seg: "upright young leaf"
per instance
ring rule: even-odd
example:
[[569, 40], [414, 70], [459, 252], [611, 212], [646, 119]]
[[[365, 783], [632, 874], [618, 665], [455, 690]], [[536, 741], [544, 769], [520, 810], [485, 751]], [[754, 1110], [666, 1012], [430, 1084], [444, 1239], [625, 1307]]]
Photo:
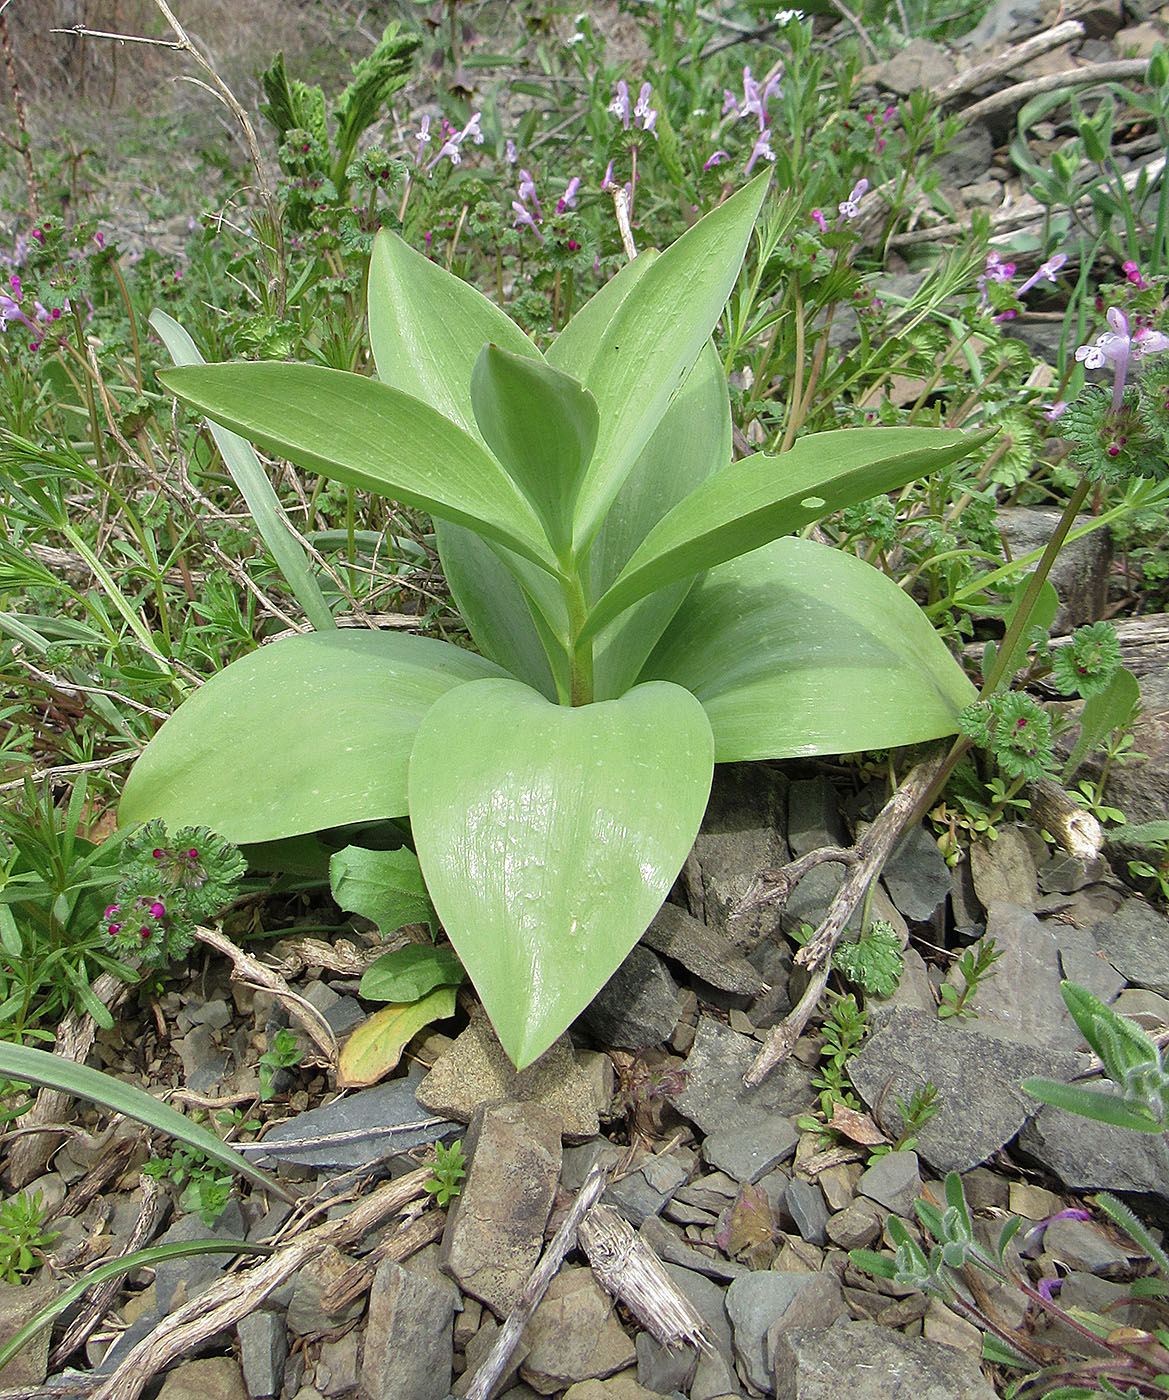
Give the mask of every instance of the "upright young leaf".
[[582, 334], [579, 361], [565, 350], [553, 362], [581, 380], [596, 399], [602, 420], [597, 445], [577, 506], [574, 537], [578, 551], [590, 545], [620, 487], [713, 331], [736, 280], [765, 194], [769, 175], [760, 176], [700, 220], [665, 251], [643, 273], [614, 310], [598, 344]]
[[571, 545], [573, 511], [582, 478], [592, 458], [599, 422], [596, 401], [578, 381], [542, 362], [489, 345], [480, 352], [472, 372], [471, 395], [476, 422], [483, 439], [534, 509], [558, 558], [566, 562]]
[[555, 705], [516, 681], [491, 681], [459, 688], [435, 704], [422, 721], [410, 760], [409, 793], [412, 829], [427, 886], [444, 926], [511, 1061], [520, 1069], [543, 1053], [602, 988], [644, 931], [671, 887], [702, 820], [713, 770], [713, 741], [703, 711], [691, 695], [675, 685], [639, 686], [618, 700], [578, 706]]

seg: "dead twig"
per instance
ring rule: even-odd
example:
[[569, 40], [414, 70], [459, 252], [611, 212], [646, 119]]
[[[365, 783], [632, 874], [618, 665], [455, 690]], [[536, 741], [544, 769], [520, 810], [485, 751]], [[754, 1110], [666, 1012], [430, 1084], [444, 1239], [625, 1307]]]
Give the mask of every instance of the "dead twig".
[[423, 1168], [380, 1186], [339, 1220], [326, 1222], [290, 1239], [262, 1262], [217, 1281], [197, 1297], [164, 1319], [149, 1335], [131, 1349], [121, 1365], [96, 1393], [95, 1400], [137, 1400], [154, 1376], [178, 1358], [192, 1354], [207, 1339], [230, 1328], [260, 1305], [264, 1298], [330, 1246], [339, 1247], [356, 1241], [421, 1194], [430, 1170]]
[[1065, 43], [1084, 37], [1085, 26], [1077, 20], [1064, 21], [1032, 37], [957, 75], [933, 89], [933, 96], [940, 104], [948, 103], [997, 78], [1004, 76], [1025, 63]]
[[1124, 59], [1069, 69], [1022, 82], [987, 97], [963, 110], [962, 115], [965, 121], [972, 122], [1006, 109], [1021, 106], [1035, 96], [1068, 88], [1100, 83], [1133, 79], [1143, 76], [1148, 66], [1146, 59]]
[[338, 1314], [360, 1298], [370, 1287], [378, 1265], [387, 1260], [400, 1263], [441, 1237], [446, 1223], [446, 1211], [435, 1209], [426, 1211], [419, 1217], [384, 1239], [371, 1251], [334, 1280], [322, 1294], [320, 1300], [322, 1311], [328, 1314]]
[[952, 750], [939, 752], [915, 766], [853, 848], [856, 857], [819, 928], [796, 954], [796, 961], [807, 967], [812, 975], [804, 994], [785, 1020], [769, 1033], [768, 1039], [744, 1077], [744, 1084], [755, 1088], [771, 1070], [787, 1058], [819, 1002], [828, 978], [832, 952], [850, 917], [903, 834], [921, 815], [922, 806], [951, 759]]
[[577, 1239], [578, 1230], [586, 1214], [594, 1205], [604, 1188], [608, 1176], [597, 1164], [589, 1173], [571, 1209], [522, 1290], [519, 1300], [504, 1324], [491, 1351], [477, 1372], [465, 1393], [464, 1400], [486, 1400], [506, 1369], [521, 1335], [561, 1263]]

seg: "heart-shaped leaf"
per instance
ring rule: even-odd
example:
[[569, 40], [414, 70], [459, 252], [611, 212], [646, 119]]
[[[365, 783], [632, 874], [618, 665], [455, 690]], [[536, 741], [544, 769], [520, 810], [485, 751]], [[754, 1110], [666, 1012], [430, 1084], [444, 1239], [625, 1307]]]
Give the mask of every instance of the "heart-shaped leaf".
[[520, 1069], [542, 1054], [602, 989], [659, 909], [693, 842], [704, 811], [713, 769], [713, 743], [708, 722], [695, 698], [674, 684], [638, 686], [619, 699], [574, 708], [555, 705], [518, 681], [493, 680], [463, 686], [441, 698], [423, 718], [410, 760], [409, 789], [412, 830], [431, 899], [507, 1053]]
[[454, 1014], [456, 994], [454, 986], [440, 986], [421, 999], [404, 1004], [391, 1004], [376, 1012], [356, 1028], [345, 1043], [339, 1057], [337, 1079], [338, 1087], [343, 1089], [364, 1087], [377, 1083], [398, 1065], [403, 1049], [418, 1031], [435, 1021], [447, 1019]]

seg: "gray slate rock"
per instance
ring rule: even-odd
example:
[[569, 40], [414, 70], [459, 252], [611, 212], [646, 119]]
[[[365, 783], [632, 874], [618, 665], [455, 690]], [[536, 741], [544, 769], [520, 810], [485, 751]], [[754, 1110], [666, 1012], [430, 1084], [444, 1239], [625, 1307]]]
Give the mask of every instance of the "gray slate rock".
[[724, 991], [754, 997], [763, 990], [764, 980], [756, 969], [729, 940], [675, 904], [665, 903], [640, 941], [656, 952], [676, 962], [707, 984]]
[[803, 856], [815, 848], [847, 845], [848, 835], [841, 817], [839, 797], [833, 785], [825, 775], [818, 775], [811, 778], [792, 780], [788, 793], [787, 826], [787, 839], [794, 856]]
[[739, 1400], [745, 1394], [740, 1388], [732, 1366], [719, 1354], [709, 1355], [702, 1352], [698, 1358], [694, 1377], [689, 1392], [690, 1400]]
[[748, 1267], [718, 1254], [711, 1256], [690, 1247], [658, 1216], [647, 1216], [638, 1231], [664, 1263], [679, 1266], [688, 1273], [696, 1273], [709, 1279], [730, 1280], [748, 1272]]
[[338, 1313], [326, 1312], [321, 1305], [322, 1295], [353, 1266], [353, 1259], [332, 1246], [327, 1246], [320, 1253], [299, 1269], [294, 1276], [292, 1293], [285, 1316], [288, 1330], [296, 1336], [312, 1336], [329, 1331], [359, 1316], [364, 1309], [364, 1299], [358, 1299]]
[[[1103, 611], [1112, 556], [1111, 542], [1106, 529], [1099, 529], [1064, 544], [1052, 568], [1050, 578], [1060, 600], [1051, 634], [1058, 636], [1070, 633], [1078, 625], [1098, 619]], [[1012, 558], [1018, 558], [1036, 549], [1042, 549], [1050, 538], [1059, 520], [1059, 512], [1028, 507], [1004, 507], [998, 511], [997, 524]], [[1076, 526], [1088, 523], [1091, 517], [1083, 516], [1074, 521]]]
[[1002, 826], [995, 841], [972, 843], [969, 855], [969, 866], [974, 891], [985, 910], [995, 902], [1011, 903], [1024, 910], [1033, 910], [1038, 902], [1039, 888], [1034, 860], [1022, 831], [1016, 826]]
[[898, 1097], [907, 1103], [914, 1091], [931, 1081], [939, 1090], [939, 1111], [918, 1133], [917, 1154], [940, 1173], [965, 1170], [983, 1164], [991, 1154], [1010, 1140], [1037, 1110], [1036, 1101], [1019, 1088], [1022, 1079], [1035, 1075], [1070, 1083], [1082, 1065], [1078, 1057], [1067, 1051], [1047, 1051], [998, 1039], [967, 1028], [939, 1022], [935, 1014], [896, 1007], [848, 1065], [851, 1080], [870, 1108], [881, 1103], [882, 1121], [892, 1128], [901, 1126], [895, 1106]]
[[760, 1122], [715, 1132], [706, 1137], [702, 1149], [706, 1161], [740, 1183], [755, 1183], [794, 1154], [799, 1140], [799, 1134], [788, 1118], [775, 1114]]
[[667, 1347], [645, 1332], [639, 1332], [635, 1339], [637, 1362], [637, 1382], [648, 1391], [661, 1395], [686, 1390], [696, 1367], [696, 1351], [689, 1347]]
[[1141, 899], [1126, 899], [1115, 915], [1094, 925], [1092, 932], [1104, 956], [1127, 980], [1164, 996], [1169, 996], [1169, 921]]
[[521, 1337], [530, 1350], [521, 1370], [521, 1377], [539, 1393], [547, 1395], [565, 1389], [578, 1381], [609, 1376], [636, 1363], [635, 1345], [616, 1320], [611, 1299], [595, 1280], [590, 1269], [581, 1267], [562, 1268], [555, 1276]]
[[321, 1344], [314, 1371], [315, 1384], [325, 1397], [340, 1396], [352, 1391], [358, 1384], [361, 1336], [355, 1329], [338, 1338]]
[[288, 1336], [283, 1317], [269, 1311], [254, 1311], [239, 1320], [236, 1328], [240, 1349], [240, 1360], [245, 1387], [251, 1400], [269, 1400], [279, 1394], [282, 1386], [285, 1362], [289, 1351]]
[[[437, 1140], [459, 1129], [460, 1123], [439, 1117], [421, 1127], [398, 1128], [405, 1124], [415, 1125], [431, 1117], [414, 1096], [422, 1081], [424, 1071], [412, 1064], [408, 1075], [354, 1093], [322, 1107], [305, 1112], [271, 1130], [264, 1138], [265, 1153], [249, 1155], [250, 1159], [266, 1167], [278, 1162], [329, 1170], [351, 1170], [369, 1166], [385, 1158]], [[361, 1135], [322, 1144], [317, 1140], [357, 1132]]]
[[158, 1393], [158, 1400], [248, 1400], [239, 1364], [233, 1357], [216, 1356], [182, 1361], [168, 1372]]
[[469, 1164], [462, 1190], [448, 1214], [440, 1251], [442, 1266], [462, 1288], [503, 1317], [516, 1305], [522, 1288], [542, 1252], [544, 1233], [561, 1168], [561, 1146], [558, 1120], [551, 1111], [536, 1103], [508, 1103], [478, 1110], [463, 1141]]
[[952, 877], [938, 846], [921, 824], [909, 831], [884, 867], [882, 880], [895, 906], [906, 919], [915, 923], [930, 922], [944, 905], [951, 889]]
[[777, 1400], [838, 1400], [843, 1394], [854, 1400], [982, 1400], [995, 1400], [995, 1392], [983, 1375], [977, 1360], [940, 1344], [906, 1336], [874, 1322], [841, 1321], [829, 1328], [785, 1333], [777, 1342], [773, 1388]]
[[388, 1259], [378, 1266], [370, 1292], [369, 1312], [361, 1374], [361, 1390], [368, 1400], [445, 1400], [451, 1386], [453, 1355], [452, 1329], [454, 1312], [453, 1295]]
[[1072, 1219], [1059, 1219], [1051, 1222], [1043, 1232], [1043, 1252], [1057, 1259], [1069, 1269], [1104, 1275], [1125, 1269], [1130, 1258], [1141, 1257], [1142, 1252], [1135, 1249], [1130, 1251], [1113, 1244], [1100, 1229], [1088, 1222]]
[[827, 1236], [831, 1243], [844, 1250], [870, 1247], [879, 1239], [883, 1226], [882, 1214], [875, 1203], [863, 1198], [852, 1203], [829, 1218], [826, 1228]]
[[726, 1310], [731, 1322], [737, 1363], [744, 1379], [758, 1390], [769, 1393], [773, 1387], [774, 1355], [778, 1339], [787, 1329], [826, 1328], [846, 1312], [839, 1281], [830, 1273], [791, 1273], [765, 1271], [748, 1274], [734, 1281], [726, 1293]]
[[577, 1025], [601, 1045], [638, 1052], [661, 1044], [671, 1036], [681, 1016], [677, 985], [663, 961], [647, 947], [637, 944], [578, 1020]]
[[1055, 926], [1057, 931], [1057, 947], [1062, 977], [1085, 987], [1106, 1004], [1114, 1003], [1125, 987], [1125, 979], [1101, 953], [1096, 937], [1091, 930], [1062, 923]]
[[[1137, 1133], [1103, 1123], [1085, 1119], [1048, 1105], [1019, 1133], [1018, 1148], [1051, 1170], [1070, 1191], [1105, 1189], [1110, 1191], [1150, 1193], [1169, 1201], [1169, 1145], [1164, 1136]], [[1062, 1080], [1060, 1075], [1044, 1076]]]
[[[163, 1316], [184, 1305], [218, 1278], [233, 1256], [228, 1253], [185, 1257], [161, 1261], [155, 1267], [155, 1297], [158, 1310]], [[184, 1243], [212, 1239], [239, 1240], [245, 1237], [246, 1228], [239, 1202], [231, 1198], [214, 1227], [208, 1227], [194, 1214], [183, 1215], [155, 1242], [159, 1244]]]
[[750, 1126], [766, 1122], [773, 1113], [793, 1118], [808, 1110], [815, 1100], [811, 1073], [791, 1058], [771, 1073], [757, 1089], [747, 1089], [741, 1079], [760, 1049], [758, 1042], [706, 1017], [699, 1018], [694, 1044], [684, 1066], [686, 1081], [682, 1091], [669, 1097], [675, 1109], [707, 1135], [730, 1129], [745, 1130]]
[[218, 1046], [213, 1030], [208, 1024], [195, 1025], [177, 1045], [183, 1065], [185, 1086], [193, 1093], [206, 1093], [219, 1083], [228, 1069], [230, 1056]]
[[827, 1228], [829, 1213], [823, 1195], [818, 1186], [801, 1178], [795, 1178], [788, 1185], [784, 1194], [784, 1209], [794, 1222], [802, 1239], [819, 1247], [828, 1243]]
[[773, 910], [763, 909], [733, 920], [729, 918], [759, 870], [782, 867], [789, 857], [784, 837], [788, 781], [784, 774], [757, 764], [717, 764], [704, 820], [681, 875], [690, 911], [695, 917], [733, 940], [753, 941], [779, 929], [779, 919]]
[[920, 88], [931, 88], [939, 86], [955, 75], [955, 66], [952, 58], [941, 45], [916, 37], [890, 59], [866, 71], [865, 77], [900, 96], [906, 96]]
[[319, 1011], [337, 1037], [345, 1036], [367, 1018], [367, 1013], [355, 997], [340, 995], [324, 982], [318, 979], [309, 983], [303, 994], [305, 999]]
[[675, 1191], [685, 1184], [688, 1172], [676, 1159], [668, 1154], [648, 1158], [634, 1171], [614, 1182], [604, 1192], [603, 1199], [617, 1208], [628, 1222], [637, 1229], [649, 1215], [659, 1215]]
[[[50, 1303], [57, 1294], [57, 1284], [50, 1278], [44, 1277], [27, 1284], [0, 1284], [0, 1339], [7, 1341], [39, 1311]], [[44, 1327], [0, 1372], [0, 1387], [15, 1388], [22, 1386], [32, 1389], [46, 1379], [50, 1329]]]
[[898, 1215], [913, 1219], [913, 1205], [920, 1193], [922, 1185], [917, 1154], [911, 1151], [895, 1151], [878, 1158], [860, 1177], [857, 1186], [858, 1194], [877, 1202]]

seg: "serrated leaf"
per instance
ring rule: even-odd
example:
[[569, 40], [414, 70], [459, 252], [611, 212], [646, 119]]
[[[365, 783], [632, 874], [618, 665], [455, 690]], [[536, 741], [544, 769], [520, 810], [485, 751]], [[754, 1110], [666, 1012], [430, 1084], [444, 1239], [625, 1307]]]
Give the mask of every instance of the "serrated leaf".
[[419, 1000], [402, 1005], [395, 1004], [382, 1008], [355, 1029], [343, 1046], [339, 1058], [337, 1079], [338, 1087], [343, 1089], [367, 1087], [378, 1082], [395, 1068], [407, 1043], [422, 1029], [433, 1022], [446, 1019], [454, 1014], [456, 993], [453, 986], [441, 986]]
[[383, 955], [366, 970], [361, 979], [358, 995], [369, 1000], [402, 1002], [417, 1001], [439, 986], [458, 986], [467, 976], [455, 953], [449, 948], [423, 944], [412, 944]]

